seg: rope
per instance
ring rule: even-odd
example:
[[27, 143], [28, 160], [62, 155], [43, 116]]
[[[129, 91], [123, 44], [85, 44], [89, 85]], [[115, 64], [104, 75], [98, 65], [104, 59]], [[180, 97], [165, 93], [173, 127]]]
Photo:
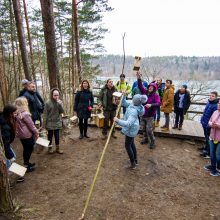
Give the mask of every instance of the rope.
[[[107, 149], [111, 136], [112, 133], [115, 125], [115, 123], [114, 121], [109, 132], [108, 137], [103, 150], [97, 167], [96, 172], [95, 174], [91, 185], [90, 188], [85, 204], [84, 209], [82, 215], [80, 219], [83, 220], [91, 198], [94, 188], [99, 172], [104, 158], [105, 153]], [[117, 116], [120, 110], [123, 98], [123, 96], [122, 94], [120, 101], [120, 102], [117, 108], [116, 112], [116, 116]]]

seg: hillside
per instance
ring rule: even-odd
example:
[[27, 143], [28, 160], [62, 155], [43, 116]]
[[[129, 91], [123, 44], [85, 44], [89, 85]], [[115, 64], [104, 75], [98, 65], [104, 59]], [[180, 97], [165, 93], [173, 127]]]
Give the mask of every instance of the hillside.
[[[148, 76], [155, 76], [160, 75], [161, 77], [165, 77], [175, 79], [200, 79], [207, 80], [220, 79], [220, 57], [196, 57], [170, 56], [165, 57], [150, 57], [142, 58], [142, 65], [141, 69], [143, 73]], [[106, 55], [100, 57], [97, 59], [93, 60], [93, 64], [97, 65], [99, 64], [101, 68], [102, 72], [102, 76], [118, 76], [122, 70], [123, 56], [115, 55]], [[124, 73], [128, 76], [133, 76], [133, 71], [134, 57], [130, 56], [126, 56], [125, 69]]]

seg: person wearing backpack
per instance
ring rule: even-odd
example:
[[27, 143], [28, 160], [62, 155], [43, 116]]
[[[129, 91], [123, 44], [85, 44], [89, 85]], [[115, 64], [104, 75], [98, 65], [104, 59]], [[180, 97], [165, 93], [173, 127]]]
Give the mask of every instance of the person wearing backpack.
[[[121, 74], [120, 77], [120, 82], [119, 80], [116, 84], [116, 87], [118, 91], [119, 92], [123, 93], [126, 97], [131, 93], [131, 87], [128, 83], [128, 82], [125, 81], [125, 74]], [[126, 108], [127, 107], [122, 107], [123, 109], [123, 114], [125, 114]]]
[[27, 172], [31, 172], [34, 171], [35, 163], [30, 163], [30, 158], [34, 148], [35, 143], [35, 139], [39, 138], [39, 133], [32, 120], [30, 112], [28, 106], [28, 102], [26, 98], [24, 97], [20, 97], [15, 100], [15, 104], [17, 108], [16, 123], [17, 128], [16, 131], [16, 135], [20, 140], [22, 144], [23, 148], [23, 158], [24, 164], [27, 169]]

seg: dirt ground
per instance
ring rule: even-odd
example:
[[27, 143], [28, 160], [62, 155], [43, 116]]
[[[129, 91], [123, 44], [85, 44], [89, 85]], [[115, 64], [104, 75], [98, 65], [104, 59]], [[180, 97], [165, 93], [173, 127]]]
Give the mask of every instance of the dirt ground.
[[[157, 137], [157, 146], [155, 150], [150, 150], [147, 145], [140, 145], [141, 136], [136, 138], [136, 145], [138, 153], [139, 163], [138, 169], [131, 171], [125, 168], [128, 163], [128, 158], [124, 148], [124, 136], [117, 130], [118, 139], [113, 139], [107, 151], [95, 189], [87, 211], [85, 219], [92, 220], [136, 220], [176, 219], [180, 220], [184, 219], [211, 219], [215, 220], [220, 219], [220, 177], [212, 177], [202, 169], [209, 161], [198, 156], [197, 148], [200, 144], [192, 145], [181, 140]], [[94, 175], [105, 141], [101, 140], [101, 130], [97, 128], [89, 128], [90, 139], [78, 140], [79, 133], [77, 127], [74, 127], [63, 136], [62, 145], [65, 152], [62, 156], [57, 154], [48, 155], [46, 150], [40, 154], [33, 153], [32, 162], [36, 162], [37, 166], [34, 172], [26, 174], [25, 178], [25, 182], [16, 184], [12, 192], [18, 204], [22, 205], [21, 213], [22, 219], [27, 220], [77, 220], [81, 216], [88, 191]], [[18, 155], [18, 162], [22, 165], [22, 149], [20, 144], [15, 144], [14, 147]]]

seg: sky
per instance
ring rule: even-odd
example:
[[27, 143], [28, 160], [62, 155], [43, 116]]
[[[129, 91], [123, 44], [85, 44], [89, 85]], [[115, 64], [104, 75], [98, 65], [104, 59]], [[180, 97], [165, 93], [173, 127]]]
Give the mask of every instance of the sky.
[[115, 9], [111, 12], [105, 13], [103, 20], [104, 27], [108, 28], [110, 32], [105, 35], [105, 38], [102, 42], [106, 49], [106, 54], [123, 54], [122, 43], [122, 36], [124, 32], [126, 33], [125, 40], [125, 51], [126, 55], [139, 56], [143, 57], [148, 56], [168, 56], [172, 55], [195, 56], [220, 56], [220, 0], [134, 0], [109, 0], [109, 5]]

